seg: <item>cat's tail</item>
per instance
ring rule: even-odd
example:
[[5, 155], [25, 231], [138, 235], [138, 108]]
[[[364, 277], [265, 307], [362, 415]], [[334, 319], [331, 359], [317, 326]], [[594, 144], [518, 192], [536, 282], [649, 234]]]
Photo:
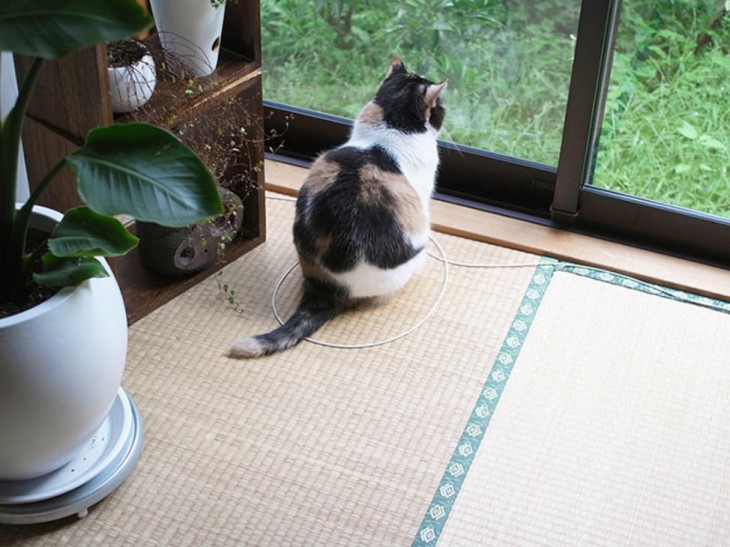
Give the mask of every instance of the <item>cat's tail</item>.
[[310, 336], [329, 320], [339, 314], [342, 310], [334, 299], [318, 297], [306, 291], [301, 302], [292, 316], [280, 327], [268, 333], [246, 338], [235, 343], [230, 349], [229, 356], [237, 358], [251, 358], [263, 356], [282, 351], [291, 347]]

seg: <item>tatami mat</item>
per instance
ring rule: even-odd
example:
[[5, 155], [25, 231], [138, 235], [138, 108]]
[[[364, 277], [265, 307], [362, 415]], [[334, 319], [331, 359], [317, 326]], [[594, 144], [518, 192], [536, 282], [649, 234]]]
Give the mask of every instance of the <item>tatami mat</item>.
[[[224, 355], [234, 340], [275, 327], [269, 302], [274, 283], [296, 258], [291, 240], [292, 202], [267, 200], [268, 242], [225, 268], [218, 280], [234, 289], [243, 312], [238, 314], [226, 301], [214, 278], [208, 279], [133, 326], [124, 384], [145, 419], [145, 445], [138, 465], [119, 490], [94, 508], [84, 520], [22, 528], [0, 527], [0, 540], [27, 538], [36, 544], [175, 545], [406, 545], [412, 541], [474, 401], [532, 275], [532, 269], [452, 271], [447, 290], [436, 313], [411, 335], [387, 345], [359, 350], [336, 349], [305, 343], [279, 355], [252, 361], [231, 360]], [[431, 306], [443, 283], [444, 264], [432, 259], [422, 277], [385, 308], [342, 316], [317, 335], [332, 341], [370, 341], [400, 333]], [[492, 263], [537, 262], [534, 256], [437, 234], [450, 259]]]
[[730, 543], [730, 398], [730, 315], [712, 309], [647, 294], [619, 285], [630, 281], [617, 277], [618, 285], [557, 271], [550, 282], [493, 417], [438, 538], [439, 545], [493, 545], [516, 544], [568, 545], [726, 545]]
[[[54, 545], [400, 545], [611, 544], [684, 545], [730, 544], [730, 366], [730, 315], [717, 310], [716, 302], [645, 286], [632, 280], [440, 234], [435, 235], [451, 261], [500, 264], [533, 263], [541, 266], [516, 269], [451, 268], [444, 296], [434, 314], [412, 333], [389, 344], [361, 349], [340, 349], [304, 343], [284, 353], [259, 360], [237, 361], [224, 356], [233, 340], [276, 327], [270, 305], [272, 287], [296, 258], [291, 240], [292, 202], [268, 199], [268, 242], [131, 327], [125, 385], [145, 420], [145, 444], [139, 463], [125, 483], [84, 518], [24, 527], [0, 526], [0, 543]], [[394, 337], [426, 317], [442, 290], [447, 270], [443, 263], [431, 258], [425, 272], [386, 307], [341, 316], [317, 333], [317, 338], [331, 343], [360, 344]], [[296, 269], [283, 283], [278, 302], [283, 315], [291, 309], [298, 290]], [[236, 291], [236, 306], [229, 305], [218, 284]]]

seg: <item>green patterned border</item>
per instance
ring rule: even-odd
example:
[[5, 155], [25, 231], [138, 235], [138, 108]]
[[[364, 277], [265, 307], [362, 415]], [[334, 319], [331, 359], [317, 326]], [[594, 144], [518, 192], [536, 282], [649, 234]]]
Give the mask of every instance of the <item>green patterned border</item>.
[[415, 546], [432, 545], [438, 540], [494, 412], [533, 321], [535, 315], [558, 263], [551, 259], [544, 259], [537, 267], [515, 317], [490, 372], [463, 433], [442, 477], [440, 484], [423, 520], [413, 544]]
[[543, 258], [537, 267], [517, 312], [461, 436], [413, 542], [414, 547], [433, 545], [438, 541], [499, 401], [526, 338], [543, 297], [556, 271], [566, 272], [661, 297], [702, 306], [725, 313], [730, 313], [730, 303], [652, 284], [605, 270], [563, 262], [549, 258]]
[[558, 270], [635, 290], [652, 295], [701, 306], [725, 313], [730, 313], [730, 302], [725, 302], [707, 297], [694, 294], [653, 284], [620, 274], [601, 269], [568, 263], [560, 262], [555, 265]]

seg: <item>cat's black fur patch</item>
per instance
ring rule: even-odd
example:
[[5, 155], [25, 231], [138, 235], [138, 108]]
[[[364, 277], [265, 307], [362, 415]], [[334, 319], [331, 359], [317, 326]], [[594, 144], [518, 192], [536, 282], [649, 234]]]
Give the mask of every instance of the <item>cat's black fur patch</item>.
[[[337, 303], [336, 293], [326, 294], [318, 294], [309, 282], [300, 304], [294, 314], [278, 329], [269, 333], [260, 335], [257, 337], [262, 346], [266, 348], [262, 354], [269, 354], [284, 350], [316, 332], [323, 324], [340, 313]], [[319, 290], [325, 290], [321, 286]]]
[[[434, 83], [417, 75], [406, 73], [405, 69], [401, 70], [396, 68], [383, 83], [374, 98], [374, 102], [382, 108], [384, 113], [383, 117], [386, 124], [407, 134], [427, 132], [425, 112], [422, 108], [423, 97], [428, 86]], [[434, 122], [434, 118], [432, 113], [431, 124], [438, 130], [443, 122], [444, 114], [443, 108], [439, 106], [433, 109], [441, 108], [442, 113], [437, 117], [438, 127]]]
[[304, 222], [298, 217], [294, 225], [294, 237], [296, 245], [305, 258], [314, 259], [317, 255], [316, 242], [330, 236], [329, 249], [319, 257], [321, 263], [332, 272], [339, 273], [349, 271], [362, 259], [372, 265], [385, 269], [392, 269], [408, 261], [421, 251], [410, 243], [397, 219], [395, 200], [389, 190], [381, 185], [374, 190], [379, 194], [377, 199], [367, 203], [362, 202], [363, 185], [368, 182], [362, 180], [359, 170], [368, 163], [374, 165], [385, 172], [400, 173], [397, 163], [384, 149], [376, 146], [368, 149], [345, 147], [327, 152], [325, 158], [339, 165], [341, 170], [332, 184], [312, 198], [304, 187], [299, 195], [299, 206], [309, 210], [310, 223]]
[[370, 148], [364, 149], [349, 146], [345, 146], [326, 152], [325, 157], [329, 161], [338, 164], [341, 169], [355, 172], [367, 164], [372, 164], [385, 172], [398, 173], [402, 173], [395, 159], [380, 146], [374, 146]]
[[445, 108], [439, 104], [438, 104], [431, 110], [430, 123], [438, 132], [441, 128], [445, 117]]
[[[293, 226], [293, 234], [297, 249], [299, 254], [305, 259], [311, 260], [316, 257], [316, 242], [317, 238], [312, 225], [307, 222], [297, 213]], [[297, 198], [297, 211], [309, 210], [310, 198], [309, 191], [306, 187], [302, 187]]]

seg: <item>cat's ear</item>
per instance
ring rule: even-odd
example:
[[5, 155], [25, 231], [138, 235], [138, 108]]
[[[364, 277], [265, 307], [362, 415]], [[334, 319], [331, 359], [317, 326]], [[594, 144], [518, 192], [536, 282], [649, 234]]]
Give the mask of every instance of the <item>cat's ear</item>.
[[432, 84], [427, 87], [425, 92], [424, 99], [427, 105], [432, 108], [436, 104], [436, 100], [440, 95], [447, 87], [447, 79], [442, 82], [437, 84]]
[[397, 56], [393, 56], [391, 60], [386, 74], [385, 79], [396, 73], [406, 73], [407, 71], [401, 59]]

